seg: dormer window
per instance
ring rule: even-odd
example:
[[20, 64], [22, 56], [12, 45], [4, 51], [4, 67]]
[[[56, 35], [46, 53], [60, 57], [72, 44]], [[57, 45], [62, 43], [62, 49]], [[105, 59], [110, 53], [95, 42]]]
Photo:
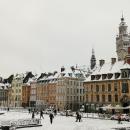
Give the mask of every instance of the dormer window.
[[122, 78], [127, 78], [128, 76], [126, 71], [123, 71], [122, 74]]
[[68, 73], [69, 76], [72, 77], [72, 73]]
[[115, 73], [115, 79], [119, 78], [120, 74], [121, 73]]
[[65, 76], [65, 73], [61, 73], [61, 76]]
[[113, 75], [114, 74], [109, 73], [111, 74], [108, 74], [108, 79], [111, 79]]
[[91, 75], [91, 80], [94, 80], [95, 79], [95, 75]]
[[96, 75], [96, 80], [99, 80], [101, 76], [102, 75]]
[[107, 75], [108, 74], [102, 74], [102, 79], [106, 79]]

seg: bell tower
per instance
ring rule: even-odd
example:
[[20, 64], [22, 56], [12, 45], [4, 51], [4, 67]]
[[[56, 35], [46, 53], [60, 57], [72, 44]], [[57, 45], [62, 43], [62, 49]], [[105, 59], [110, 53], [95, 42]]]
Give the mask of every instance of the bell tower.
[[129, 45], [130, 47], [130, 36], [127, 31], [128, 26], [127, 25], [123, 16], [122, 14], [120, 25], [119, 23], [119, 33], [116, 38], [116, 50], [118, 58], [118, 61], [120, 61], [124, 60], [126, 56], [128, 54], [128, 50], [127, 52]]

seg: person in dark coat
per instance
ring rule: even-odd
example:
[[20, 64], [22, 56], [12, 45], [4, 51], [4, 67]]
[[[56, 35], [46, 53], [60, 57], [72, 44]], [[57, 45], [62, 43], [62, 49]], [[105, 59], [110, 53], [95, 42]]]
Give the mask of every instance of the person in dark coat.
[[76, 115], [76, 123], [78, 121], [79, 117], [79, 112], [77, 110]]
[[66, 109], [66, 118], [68, 115], [68, 111]]
[[79, 121], [80, 123], [81, 119], [81, 114], [78, 112], [76, 112], [76, 122]]
[[33, 110], [32, 114], [32, 118], [33, 120], [35, 116], [35, 112]]
[[56, 117], [57, 114], [57, 110], [55, 108], [54, 113]]
[[40, 114], [40, 119], [43, 118], [44, 119], [43, 115], [43, 111], [41, 109]]
[[79, 123], [81, 120], [81, 114], [79, 114], [78, 117]]
[[30, 107], [28, 110], [29, 114], [31, 111]]
[[8, 106], [7, 111], [9, 111], [9, 107]]
[[49, 115], [50, 119], [50, 123], [52, 124], [54, 116], [51, 112]]

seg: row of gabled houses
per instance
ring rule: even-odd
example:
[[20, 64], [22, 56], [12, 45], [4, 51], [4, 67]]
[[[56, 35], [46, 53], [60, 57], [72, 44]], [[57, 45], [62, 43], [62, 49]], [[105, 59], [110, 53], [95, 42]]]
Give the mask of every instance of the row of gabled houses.
[[60, 71], [55, 71], [52, 73], [42, 73], [39, 75], [35, 75], [31, 72], [27, 72], [26, 74], [16, 74], [15, 76], [11, 75], [8, 79], [3, 79], [5, 80], [0, 79], [0, 106], [15, 107], [29, 107], [44, 108], [53, 107], [57, 109], [63, 110], [68, 109], [77, 110], [83, 107], [86, 111], [90, 109], [96, 109], [96, 107], [102, 106], [110, 104], [115, 105], [119, 104], [125, 107], [126, 106], [130, 105], [130, 36], [127, 30], [127, 26], [125, 22], [123, 16], [119, 25], [119, 34], [116, 38], [116, 46], [117, 58], [111, 58], [111, 60], [108, 64], [105, 60], [100, 60], [98, 64], [96, 64], [96, 58], [93, 49], [92, 52], [91, 63], [90, 67], [87, 71], [78, 67], [72, 67], [68, 68], [62, 67]]
[[14, 76], [12, 81], [11, 84], [8, 84], [0, 83], [0, 106], [7, 107], [31, 107], [44, 108], [53, 107], [61, 110], [68, 109], [76, 110], [82, 107], [83, 105], [87, 107], [92, 107], [96, 109], [96, 107], [104, 105], [110, 104], [114, 105], [123, 103], [121, 105], [125, 106], [129, 105], [130, 93], [130, 66], [127, 62], [123, 61], [118, 61], [112, 62], [113, 60], [109, 63], [105, 63], [103, 60], [103, 64], [96, 65], [92, 73], [87, 77], [85, 77], [85, 73], [81, 69], [77, 69], [73, 70], [69, 68], [70, 69], [65, 69], [61, 72], [57, 72], [53, 75], [47, 76], [46, 74], [42, 74], [38, 77], [37, 75], [29, 76], [28, 78], [28, 75], [32, 75], [31, 71], [24, 75], [25, 74], [18, 74]]
[[0, 105], [6, 107], [27, 107], [46, 108], [51, 107], [62, 110], [68, 109], [77, 110], [83, 106], [87, 109], [91, 106], [94, 110], [97, 107], [110, 104], [114, 105], [118, 104], [122, 104], [124, 106], [129, 106], [130, 96], [130, 66], [127, 62], [123, 61], [117, 61], [112, 58], [110, 63], [106, 63], [101, 59], [98, 66], [97, 64], [91, 73], [88, 77], [84, 76], [87, 74], [81, 69], [61, 68], [62, 71], [53, 73], [48, 76], [44, 72], [40, 75], [33, 75], [31, 71], [25, 74], [18, 74], [14, 76], [12, 81], [10, 85], [8, 84], [0, 83]]
[[[49, 73], [49, 75], [45, 73], [42, 73], [39, 77], [34, 75], [30, 72], [29, 71], [25, 77], [24, 78], [23, 74], [15, 76], [12, 82], [12, 86], [10, 90], [11, 95], [9, 98], [9, 106], [12, 107], [34, 107], [41, 108], [53, 107], [58, 109], [58, 108], [63, 110], [64, 109], [74, 109], [72, 110], [79, 108], [84, 102], [84, 93], [83, 82], [85, 79], [85, 72], [80, 69], [70, 68], [67, 69], [67, 68], [62, 67], [60, 72]], [[30, 75], [32, 76], [27, 76]]]

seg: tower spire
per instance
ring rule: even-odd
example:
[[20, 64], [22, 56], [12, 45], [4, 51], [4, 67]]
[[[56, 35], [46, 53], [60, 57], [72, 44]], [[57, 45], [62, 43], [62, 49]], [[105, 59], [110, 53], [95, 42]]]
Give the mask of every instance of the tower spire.
[[124, 19], [123, 12], [122, 10], [122, 15], [121, 20], [123, 23]]
[[90, 62], [91, 62], [91, 66], [90, 66], [92, 70], [94, 68], [96, 64], [96, 60], [94, 52], [94, 49], [92, 47], [92, 54]]

